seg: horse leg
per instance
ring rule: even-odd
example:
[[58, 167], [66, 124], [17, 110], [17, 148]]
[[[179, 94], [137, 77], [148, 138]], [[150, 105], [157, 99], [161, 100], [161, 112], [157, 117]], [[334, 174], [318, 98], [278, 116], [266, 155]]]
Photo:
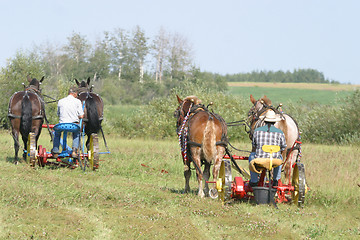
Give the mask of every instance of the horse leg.
[[297, 154], [298, 154], [298, 150], [293, 150], [290, 154], [287, 162], [284, 167], [285, 181], [286, 184], [288, 184], [292, 177], [292, 166], [295, 162]]
[[199, 147], [192, 147], [191, 150], [192, 158], [194, 162], [200, 169], [196, 169], [198, 184], [199, 188], [198, 189], [198, 196], [202, 197], [201, 198], [205, 197], [203, 186], [203, 184], [202, 179], [203, 181], [203, 174], [199, 171], [201, 171], [201, 157], [200, 159], [201, 152], [201, 148]]
[[19, 136], [19, 132], [13, 129], [12, 134], [14, 141], [15, 157], [15, 162], [13, 163], [18, 164], [19, 159], [18, 158], [19, 145], [19, 140], [18, 142]]
[[205, 183], [205, 185], [204, 192], [206, 197], [210, 196], [209, 195], [209, 189], [207, 181], [209, 181], [210, 175], [210, 168], [211, 164], [206, 161], [205, 162], [205, 166], [203, 174], [204, 179]]
[[190, 191], [190, 187], [189, 182], [191, 175], [190, 162], [189, 162], [185, 164], [184, 165], [184, 169], [185, 185], [185, 193], [189, 192]]
[[[24, 144], [24, 148], [22, 149], [27, 149], [27, 146], [28, 136], [22, 136], [23, 144]], [[26, 161], [26, 156], [27, 154], [24, 150], [23, 155], [23, 160]]]
[[219, 172], [222, 160], [223, 157], [225, 153], [225, 148], [221, 146], [218, 146], [216, 147], [217, 151], [216, 157], [213, 169], [213, 177], [214, 181], [216, 181], [218, 177]]

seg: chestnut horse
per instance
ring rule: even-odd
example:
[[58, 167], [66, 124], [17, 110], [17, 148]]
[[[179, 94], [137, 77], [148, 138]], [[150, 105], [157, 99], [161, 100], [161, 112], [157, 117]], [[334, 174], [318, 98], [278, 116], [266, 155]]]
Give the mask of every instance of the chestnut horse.
[[[42, 129], [42, 125], [44, 120], [45, 114], [44, 102], [41, 95], [40, 85], [44, 78], [43, 76], [39, 82], [36, 78], [32, 79], [29, 76], [27, 79], [30, 83], [28, 87], [26, 87], [24, 91], [20, 91], [13, 94], [10, 99], [9, 103], [8, 112], [8, 117], [10, 121], [11, 125], [12, 132], [12, 136], [14, 140], [15, 156], [15, 164], [19, 163], [18, 162], [18, 153], [20, 145], [19, 140], [19, 132], [21, 134], [24, 146], [24, 150], [28, 148], [27, 147], [29, 132], [33, 132], [35, 135], [35, 143], [37, 147], [37, 141], [40, 135]], [[25, 150], [23, 155], [24, 161], [26, 158], [26, 153]]]
[[81, 101], [81, 102], [85, 101], [85, 105], [83, 122], [83, 126], [85, 129], [85, 133], [87, 136], [86, 146], [88, 149], [91, 134], [94, 133], [98, 134], [101, 129], [101, 123], [103, 119], [103, 101], [101, 97], [96, 93], [92, 92], [93, 86], [89, 87], [90, 81], [89, 77], [86, 82], [84, 80], [80, 82], [75, 78], [75, 81], [79, 88], [78, 97]]
[[299, 152], [299, 142], [300, 134], [298, 126], [296, 121], [292, 117], [287, 114], [283, 113], [281, 109], [273, 107], [270, 99], [266, 95], [258, 100], [255, 100], [251, 94], [250, 99], [253, 105], [250, 110], [248, 115], [250, 124], [250, 129], [249, 136], [252, 140], [252, 135], [255, 129], [264, 125], [264, 117], [267, 111], [271, 109], [272, 110], [281, 117], [281, 121], [277, 122], [274, 126], [283, 131], [286, 140], [287, 148], [282, 154], [284, 163], [285, 183], [287, 184], [291, 177], [291, 172], [292, 166], [295, 162], [298, 156]]
[[[210, 167], [213, 163], [213, 177], [215, 181], [217, 179], [221, 163], [227, 144], [227, 127], [223, 118], [207, 109], [196, 96], [189, 96], [182, 100], [177, 96], [179, 105], [174, 114], [177, 119], [177, 131], [179, 138], [179, 142], [181, 146], [184, 165], [185, 187], [185, 192], [189, 192], [190, 190], [189, 180], [191, 175], [190, 162], [192, 161], [196, 169], [198, 184], [198, 196], [203, 197], [209, 195], [208, 181], [210, 176]], [[205, 164], [204, 170], [202, 173], [201, 164]], [[203, 186], [203, 177], [205, 181], [205, 189]]]

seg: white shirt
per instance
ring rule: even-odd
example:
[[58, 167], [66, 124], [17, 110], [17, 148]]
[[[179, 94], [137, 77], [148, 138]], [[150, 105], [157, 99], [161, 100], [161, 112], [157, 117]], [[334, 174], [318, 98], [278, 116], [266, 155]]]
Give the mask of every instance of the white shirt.
[[79, 116], [83, 115], [84, 113], [82, 106], [82, 104], [80, 100], [76, 98], [71, 95], [66, 96], [68, 97], [63, 98], [58, 101], [57, 115], [59, 116], [59, 123], [78, 123], [79, 121]]

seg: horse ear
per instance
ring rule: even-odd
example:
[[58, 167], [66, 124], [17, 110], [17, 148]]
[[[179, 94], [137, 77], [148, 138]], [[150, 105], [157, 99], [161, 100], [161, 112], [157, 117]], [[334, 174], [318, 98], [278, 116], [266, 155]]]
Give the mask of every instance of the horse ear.
[[176, 95], [177, 97], [178, 102], [181, 103], [182, 101], [178, 95]]
[[90, 77], [88, 77], [87, 81], [87, 85], [91, 84], [90, 83]]
[[251, 93], [250, 97], [250, 101], [254, 104], [256, 103], [256, 101]]
[[80, 85], [80, 84], [76, 78], [75, 80], [76, 83], [79, 87]]
[[273, 105], [272, 104], [271, 100], [265, 95], [264, 95], [263, 99], [265, 103], [269, 106]]
[[44, 80], [44, 76], [43, 76], [40, 81], [40, 83]]
[[31, 79], [30, 75], [27, 75], [27, 78], [28, 82], [31, 82], [32, 79]]

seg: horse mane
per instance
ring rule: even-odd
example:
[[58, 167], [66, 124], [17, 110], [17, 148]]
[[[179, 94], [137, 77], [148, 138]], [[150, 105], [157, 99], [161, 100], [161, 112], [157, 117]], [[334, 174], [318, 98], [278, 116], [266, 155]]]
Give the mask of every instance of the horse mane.
[[197, 97], [193, 95], [189, 96], [188, 95], [185, 99], [184, 97], [184, 101], [190, 101], [194, 103], [195, 105], [200, 104], [201, 104], [202, 101]]
[[82, 81], [81, 82], [79, 87], [82, 87], [87, 88], [88, 86], [84, 80]]
[[271, 100], [265, 95], [261, 98], [259, 99], [263, 101], [264, 101], [265, 104], [269, 106], [273, 105], [272, 104]]

